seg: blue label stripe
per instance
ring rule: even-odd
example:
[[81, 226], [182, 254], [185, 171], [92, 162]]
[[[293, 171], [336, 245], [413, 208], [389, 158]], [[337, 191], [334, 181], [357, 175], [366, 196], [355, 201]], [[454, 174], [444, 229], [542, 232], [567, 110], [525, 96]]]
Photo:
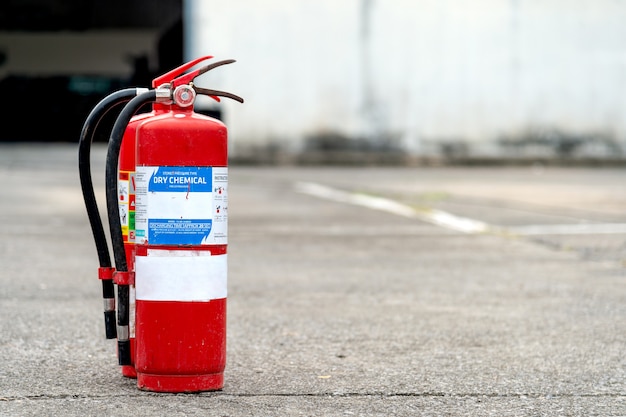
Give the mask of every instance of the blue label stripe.
[[212, 227], [212, 219], [148, 219], [148, 241], [150, 244], [193, 245], [200, 245], [210, 234]]
[[148, 187], [148, 192], [212, 192], [212, 167], [159, 167], [149, 180]]

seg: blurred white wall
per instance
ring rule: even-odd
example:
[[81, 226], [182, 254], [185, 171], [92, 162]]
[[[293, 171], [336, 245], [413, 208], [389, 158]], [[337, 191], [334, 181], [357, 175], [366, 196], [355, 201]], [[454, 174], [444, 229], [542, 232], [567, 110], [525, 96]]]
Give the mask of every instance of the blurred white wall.
[[503, 137], [522, 137], [532, 131], [555, 130], [566, 134], [608, 137], [623, 147], [626, 142], [626, 2], [613, 0], [473, 0], [299, 0], [278, 0], [225, 2], [214, 0], [186, 0], [184, 4], [185, 56], [189, 59], [205, 54], [237, 59], [238, 63], [218, 69], [200, 79], [198, 84], [229, 90], [246, 98], [245, 105], [224, 101], [225, 118], [230, 127], [234, 151], [251, 146], [273, 143], [295, 151], [303, 147], [305, 137], [333, 132], [364, 139], [387, 142], [416, 154], [432, 152], [440, 142], [464, 142], [476, 153], [497, 153], [497, 140]]

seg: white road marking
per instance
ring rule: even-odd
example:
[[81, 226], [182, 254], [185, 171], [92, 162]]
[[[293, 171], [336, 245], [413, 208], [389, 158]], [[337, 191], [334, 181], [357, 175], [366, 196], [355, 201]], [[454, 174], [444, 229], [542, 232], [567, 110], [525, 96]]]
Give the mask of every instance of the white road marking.
[[361, 206], [390, 213], [409, 218], [414, 218], [455, 231], [466, 233], [490, 233], [525, 236], [540, 235], [574, 235], [597, 234], [626, 234], [626, 224], [617, 223], [613, 224], [564, 224], [530, 225], [505, 227], [490, 225], [484, 222], [469, 218], [457, 216], [444, 211], [433, 209], [419, 210], [415, 208], [390, 199], [355, 193], [351, 193], [312, 182], [298, 182], [294, 185], [297, 192], [328, 200]]
[[362, 194], [350, 193], [315, 183], [305, 182], [299, 182], [294, 186], [298, 192], [329, 200], [361, 206], [394, 214], [410, 218], [414, 218], [453, 230], [466, 233], [483, 233], [492, 229], [488, 224], [472, 219], [461, 217], [439, 210], [417, 210], [414, 208], [386, 198], [370, 196]]
[[601, 234], [626, 234], [626, 224], [615, 223], [615, 224], [582, 223], [580, 224], [557, 224], [535, 225], [519, 226], [509, 227], [508, 230], [514, 234], [527, 236], [538, 235], [578, 235]]

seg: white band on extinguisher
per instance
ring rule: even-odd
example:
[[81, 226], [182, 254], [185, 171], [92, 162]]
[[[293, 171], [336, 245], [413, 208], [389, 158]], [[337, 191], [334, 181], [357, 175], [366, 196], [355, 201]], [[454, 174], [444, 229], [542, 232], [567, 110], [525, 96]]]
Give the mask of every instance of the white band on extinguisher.
[[150, 301], [167, 301], [206, 302], [227, 297], [227, 254], [213, 255], [208, 251], [148, 249], [147, 256], [136, 256], [135, 274], [136, 299]]

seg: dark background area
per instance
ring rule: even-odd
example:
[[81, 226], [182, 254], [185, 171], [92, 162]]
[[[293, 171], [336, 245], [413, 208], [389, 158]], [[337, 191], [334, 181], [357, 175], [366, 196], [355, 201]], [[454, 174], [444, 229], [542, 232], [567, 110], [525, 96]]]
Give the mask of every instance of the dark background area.
[[[183, 41], [182, 0], [96, 0], [92, 1], [76, 0], [3, 0], [0, 6], [0, 71], [10, 62], [11, 56], [6, 45], [12, 34], [27, 34], [38, 35], [42, 40], [30, 51], [20, 51], [32, 54], [38, 67], [23, 73], [8, 71], [0, 80], [0, 87], [3, 97], [0, 101], [0, 112], [4, 128], [0, 130], [0, 141], [77, 141], [84, 121], [92, 108], [106, 95], [116, 90], [130, 86], [149, 87], [153, 77], [180, 65], [183, 61]], [[125, 57], [128, 62], [128, 73], [123, 75], [72, 72], [71, 70], [52, 74], [47, 70], [37, 74], [37, 68], [45, 69], [47, 62], [36, 58], [46, 47], [46, 35], [52, 37], [60, 33], [78, 34], [88, 41], [92, 33], [128, 33], [134, 30], [154, 32], [154, 46], [151, 53]], [[98, 140], [106, 140], [115, 115], [110, 113], [103, 123]]]
[[48, 31], [69, 30], [82, 31], [101, 28], [159, 28], [181, 17], [182, 0], [161, 0], [155, 1], [141, 0], [4, 0], [0, 6], [0, 26], [1, 30], [18, 31]]

